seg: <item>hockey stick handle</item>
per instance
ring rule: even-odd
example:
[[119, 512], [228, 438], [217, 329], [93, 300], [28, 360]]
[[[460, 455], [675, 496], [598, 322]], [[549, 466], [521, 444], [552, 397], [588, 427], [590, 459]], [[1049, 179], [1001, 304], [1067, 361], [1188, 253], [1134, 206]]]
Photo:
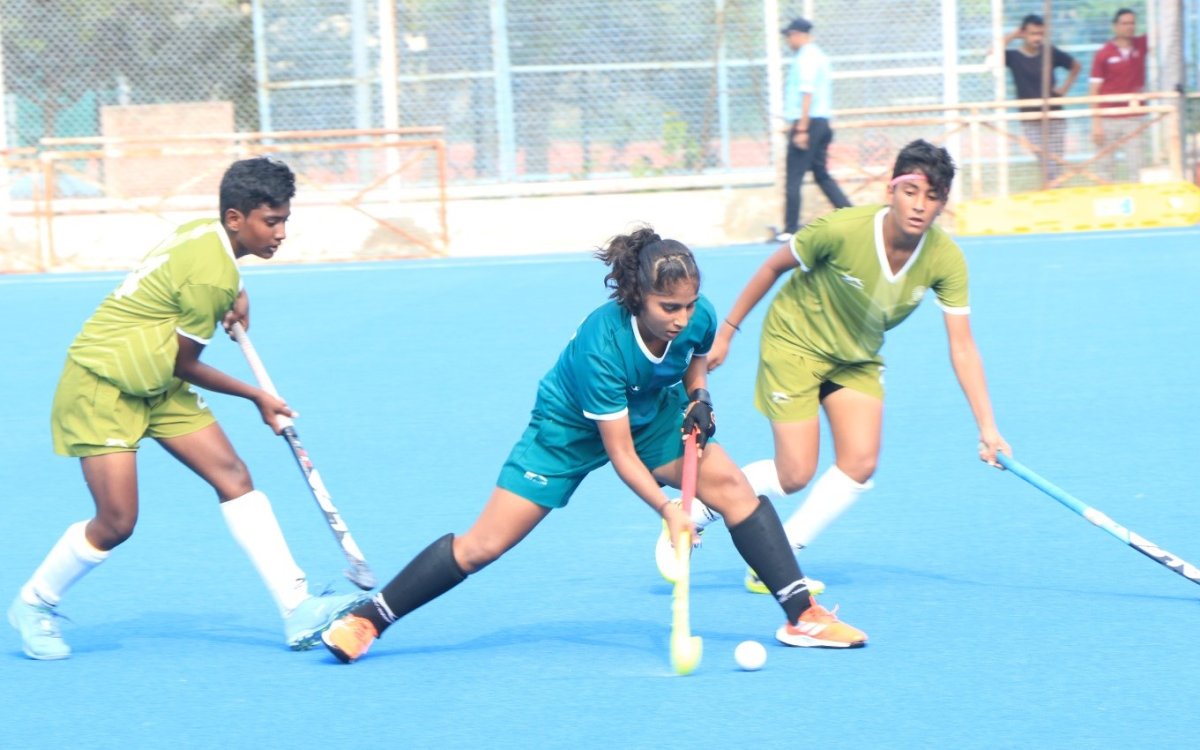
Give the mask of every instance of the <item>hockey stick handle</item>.
[[[240, 322], [234, 322], [231, 328], [232, 335], [238, 344], [260, 387], [272, 395], [279, 398], [279, 394], [262, 361], [253, 345], [247, 332]], [[280, 414], [275, 417], [276, 424], [282, 430], [292, 427], [294, 423], [290, 417]]]
[[698, 450], [696, 432], [694, 431], [685, 436], [682, 467], [681, 488], [681, 506], [685, 513], [690, 514], [693, 501], [695, 497], [698, 471]]
[[[691, 545], [690, 534], [685, 530], [675, 542], [678, 570], [673, 593], [672, 610], [672, 627], [670, 645], [671, 662], [677, 674], [685, 675], [694, 671], [702, 659], [703, 643], [701, 637], [692, 635], [690, 627], [690, 559]], [[681, 483], [681, 508], [689, 515], [696, 488], [698, 468], [698, 448], [694, 431], [685, 437]]]
[[[276, 415], [276, 421], [314, 497], [351, 568], [346, 571], [346, 577], [362, 589], [369, 590], [375, 586], [375, 578], [337, 509], [317, 469], [313, 464], [298, 436], [292, 419], [284, 415]], [[243, 326], [236, 322], [231, 326], [231, 331], [261, 388], [278, 398], [278, 392]]]
[[1194, 583], [1200, 585], [1200, 569], [1118, 523], [1104, 513], [1080, 500], [1044, 478], [1015, 459], [998, 452], [997, 460], [1003, 467], [1059, 502], [1090, 522], [1142, 554]]
[[1111, 519], [1042, 477], [1018, 461], [1000, 452], [996, 452], [997, 460], [1003, 467], [1091, 522], [1128, 545], [1130, 541], [1128, 530]]

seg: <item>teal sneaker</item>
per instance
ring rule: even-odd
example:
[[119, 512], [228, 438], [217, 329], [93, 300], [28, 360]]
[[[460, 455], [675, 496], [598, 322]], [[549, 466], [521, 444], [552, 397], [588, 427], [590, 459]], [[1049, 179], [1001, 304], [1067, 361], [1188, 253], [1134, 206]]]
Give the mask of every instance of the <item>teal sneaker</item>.
[[310, 596], [284, 617], [284, 625], [286, 641], [289, 648], [297, 651], [308, 650], [319, 643], [321, 633], [335, 620], [347, 613], [371, 595], [364, 594]]
[[71, 652], [70, 648], [63, 638], [57, 621], [64, 618], [56, 612], [54, 608], [44, 605], [32, 605], [27, 603], [18, 595], [8, 610], [8, 621], [21, 635], [24, 653], [29, 657], [36, 660], [56, 660], [68, 658]]

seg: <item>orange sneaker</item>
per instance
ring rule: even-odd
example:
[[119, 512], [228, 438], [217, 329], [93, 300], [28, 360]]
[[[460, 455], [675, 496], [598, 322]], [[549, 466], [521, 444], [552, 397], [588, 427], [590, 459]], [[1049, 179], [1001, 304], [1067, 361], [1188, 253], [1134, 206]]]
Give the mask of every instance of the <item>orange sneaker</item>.
[[776, 631], [776, 639], [786, 645], [800, 647], [851, 648], [864, 646], [868, 638], [865, 633], [839, 620], [836, 616], [836, 606], [833, 612], [818, 604], [812, 597], [810, 608], [804, 611], [795, 625], [787, 623]]
[[321, 636], [321, 640], [329, 651], [343, 663], [352, 663], [364, 654], [379, 635], [374, 625], [368, 619], [351, 614], [348, 614], [333, 622]]

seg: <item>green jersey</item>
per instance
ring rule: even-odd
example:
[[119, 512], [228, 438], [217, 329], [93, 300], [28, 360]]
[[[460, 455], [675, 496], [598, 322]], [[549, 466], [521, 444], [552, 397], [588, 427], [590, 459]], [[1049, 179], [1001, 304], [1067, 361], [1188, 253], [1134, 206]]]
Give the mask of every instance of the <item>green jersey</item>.
[[873, 360], [881, 349], [885, 333], [911, 315], [929, 289], [933, 289], [940, 307], [947, 313], [969, 315], [967, 267], [961, 251], [947, 234], [933, 225], [924, 234], [904, 267], [894, 274], [887, 259], [883, 237], [883, 221], [889, 210], [888, 206], [872, 205], [838, 210], [806, 226], [792, 238], [791, 251], [800, 264], [772, 301], [764, 324], [763, 336], [786, 342], [810, 354], [834, 363], [855, 363]]
[[598, 308], [583, 321], [553, 368], [540, 382], [535, 410], [555, 421], [595, 429], [594, 421], [613, 420], [628, 415], [631, 428], [636, 429], [652, 422], [659, 412], [675, 403], [668, 392], [670, 387], [680, 382], [693, 356], [708, 354], [715, 336], [717, 316], [711, 302], [700, 296], [688, 325], [670, 342], [661, 357], [653, 355], [642, 341], [635, 318], [614, 300]]
[[230, 310], [240, 287], [240, 274], [229, 239], [219, 220], [198, 220], [184, 225], [146, 256], [141, 263], [99, 306], [88, 320], [68, 350], [69, 358], [133, 396], [148, 397], [164, 393], [171, 384], [178, 352], [177, 333], [207, 345], [220, 319]]

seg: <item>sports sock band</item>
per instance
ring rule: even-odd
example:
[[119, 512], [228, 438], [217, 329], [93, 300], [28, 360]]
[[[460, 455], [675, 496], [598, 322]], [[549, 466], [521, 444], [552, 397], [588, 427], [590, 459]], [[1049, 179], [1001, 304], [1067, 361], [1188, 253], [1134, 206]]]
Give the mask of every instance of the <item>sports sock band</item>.
[[755, 494], [759, 496], [764, 496], [773, 501], [777, 501], [787, 496], [779, 482], [777, 470], [774, 460], [770, 459], [765, 459], [748, 464], [741, 469], [754, 490]]
[[80, 521], [68, 527], [27, 582], [21, 587], [20, 598], [28, 604], [55, 607], [69, 588], [94, 568], [109, 557], [110, 552], [97, 549], [86, 538], [87, 521]]
[[789, 545], [781, 523], [772, 503], [766, 497], [759, 497], [759, 505], [747, 518], [736, 526], [729, 528], [730, 535], [739, 553], [773, 594], [787, 615], [789, 622], [795, 623], [799, 617], [810, 605], [810, 594], [792, 549]]
[[245, 495], [220, 503], [222, 513], [233, 537], [249, 558], [276, 603], [282, 616], [286, 616], [309, 596], [305, 573], [295, 562], [266, 495], [260, 491], [254, 490]]
[[793, 548], [801, 549], [811, 544], [824, 529], [858, 500], [862, 495], [873, 487], [873, 482], [858, 483], [834, 464], [824, 473], [812, 487], [805, 499], [784, 524], [788, 539]]
[[453, 534], [447, 534], [432, 543], [415, 557], [378, 593], [368, 601], [353, 610], [353, 614], [371, 620], [379, 636], [392, 624], [404, 616], [445, 593], [466, 579], [453, 554]]

